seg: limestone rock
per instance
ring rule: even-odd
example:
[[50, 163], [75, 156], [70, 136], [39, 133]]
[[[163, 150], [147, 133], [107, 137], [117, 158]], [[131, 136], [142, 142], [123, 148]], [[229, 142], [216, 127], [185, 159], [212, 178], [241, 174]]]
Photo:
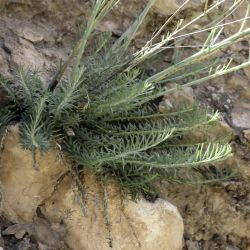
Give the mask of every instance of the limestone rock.
[[[191, 105], [194, 101], [194, 92], [192, 88], [190, 87], [183, 87], [179, 90], [177, 90], [171, 94], [165, 95], [162, 101], [159, 105], [159, 109], [162, 113], [165, 110], [170, 110], [174, 107], [182, 107], [186, 105]], [[170, 88], [175, 87], [177, 86], [174, 84], [171, 85], [169, 85]]]
[[233, 125], [236, 127], [247, 129], [250, 129], [250, 109], [242, 107], [238, 107], [234, 108], [231, 114], [232, 118]]
[[158, 0], [155, 5], [156, 9], [160, 14], [168, 16], [174, 13], [178, 8], [179, 7], [175, 0]]
[[[174, 13], [185, 1], [183, 0], [158, 0], [155, 5], [156, 9], [159, 13], [163, 15], [168, 16]], [[205, 1], [206, 0], [192, 0], [187, 3], [187, 4], [183, 6], [182, 10], [190, 9], [195, 9], [200, 8], [204, 5]]]
[[238, 99], [243, 100], [245, 101], [250, 100], [250, 90], [249, 86], [250, 82], [250, 77], [248, 80], [247, 77], [240, 76], [240, 75], [235, 73], [226, 83], [226, 87], [230, 92], [232, 94]]
[[29, 27], [25, 26], [26, 27], [20, 28], [20, 27], [17, 29], [18, 35], [19, 36], [33, 43], [41, 42], [44, 38], [42, 34], [34, 29], [33, 29]]
[[3, 153], [1, 154], [0, 181], [2, 197], [2, 210], [6, 217], [13, 222], [26, 223], [31, 223], [39, 204], [50, 196], [54, 189], [56, 182], [61, 175], [65, 173], [66, 169], [64, 165], [57, 159], [54, 150], [42, 155], [38, 154], [36, 159], [39, 163], [39, 171], [35, 170], [32, 157], [31, 152], [23, 150], [19, 142], [19, 131], [18, 126], [11, 127], [8, 135], [5, 141]]
[[[165, 250], [173, 250], [182, 249], [183, 222], [176, 208], [168, 202], [158, 198], [153, 204], [142, 199], [136, 203], [132, 201], [128, 200], [121, 201], [120, 193], [114, 184], [110, 183], [107, 187], [108, 198], [106, 201], [107, 208], [105, 217], [103, 191], [100, 185], [96, 180], [94, 176], [87, 174], [84, 178], [84, 185], [88, 193], [88, 197], [86, 201], [87, 214], [86, 218], [76, 200], [75, 194], [72, 189], [70, 177], [66, 177], [61, 183], [52, 198], [46, 202], [42, 208], [42, 212], [51, 222], [56, 223], [62, 222], [65, 226], [67, 232], [65, 238], [66, 243], [74, 250], [84, 249], [88, 250], [97, 249], [101, 250], [110, 249], [111, 244], [114, 250], [133, 249], [133, 250], [140, 249], [150, 250], [154, 249]], [[108, 222], [104, 219], [108, 217]], [[109, 222], [110, 227], [106, 226]]]
[[14, 234], [19, 239], [23, 238], [26, 233], [34, 237], [40, 244], [58, 249], [65, 243], [75, 250], [110, 249], [111, 243], [114, 250], [141, 249], [150, 250], [154, 249], [165, 250], [177, 250], [182, 249], [183, 221], [176, 207], [162, 199], [157, 199], [153, 204], [141, 198], [137, 203], [127, 199], [122, 199], [118, 188], [111, 180], [106, 188], [107, 197], [103, 188], [93, 175], [86, 173], [82, 181], [88, 195], [85, 205], [87, 212], [86, 218], [78, 202], [80, 197], [76, 193], [71, 177], [65, 174], [67, 170], [64, 163], [56, 158], [56, 152], [52, 150], [43, 154], [37, 153], [37, 161], [39, 165], [39, 171], [34, 169], [31, 153], [22, 149], [19, 142], [19, 131], [18, 126], [12, 126], [4, 142], [4, 149], [1, 155], [1, 169], [0, 182], [2, 199], [1, 203], [3, 213], [10, 221], [17, 223], [6, 230], [4, 234]]

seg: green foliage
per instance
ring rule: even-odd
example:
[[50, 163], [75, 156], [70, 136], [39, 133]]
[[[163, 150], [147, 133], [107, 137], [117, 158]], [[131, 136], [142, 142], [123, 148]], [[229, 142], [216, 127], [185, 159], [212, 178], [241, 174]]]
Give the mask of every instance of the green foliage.
[[[250, 29], [241, 28], [239, 32], [223, 40], [217, 39], [223, 30], [217, 26], [224, 18], [223, 13], [215, 25], [205, 29], [212, 31], [199, 51], [187, 58], [178, 60], [161, 71], [149, 76], [139, 69], [139, 64], [172, 46], [173, 40], [178, 44], [191, 34], [179, 35], [179, 33], [207, 14], [217, 9], [225, 1], [220, 1], [211, 6], [206, 12], [190, 21], [183, 24], [179, 22], [173, 31], [159, 39], [167, 23], [173, 20], [173, 15], [141, 50], [131, 54], [128, 48], [144, 18], [155, 1], [150, 0], [145, 9], [135, 22], [114, 44], [110, 33], [94, 34], [96, 47], [91, 48], [91, 53], [82, 58], [87, 46], [88, 41], [96, 26], [118, 0], [98, 0], [93, 2], [93, 12], [80, 40], [73, 49], [71, 56], [62, 66], [47, 89], [40, 79], [38, 72], [28, 69], [19, 68], [16, 73], [14, 85], [1, 78], [0, 83], [8, 94], [10, 101], [7, 107], [0, 110], [0, 135], [4, 133], [7, 125], [13, 121], [21, 123], [21, 141], [24, 148], [32, 151], [35, 156], [36, 150], [47, 150], [52, 147], [59, 148], [78, 165], [77, 173], [86, 169], [93, 171], [102, 180], [112, 176], [123, 189], [129, 191], [134, 198], [139, 194], [153, 194], [153, 181], [160, 180], [181, 183], [209, 183], [231, 177], [231, 172], [211, 169], [211, 165], [228, 157], [231, 153], [230, 145], [225, 141], [202, 141], [187, 145], [183, 144], [183, 138], [197, 130], [209, 130], [219, 117], [217, 112], [212, 112], [195, 104], [175, 107], [160, 113], [158, 108], [159, 98], [185, 86], [193, 86], [214, 78], [250, 65], [250, 61], [230, 68], [231, 59], [219, 58], [218, 53], [222, 49], [250, 34]], [[242, 1], [235, 1], [231, 8], [237, 7]], [[169, 82], [175, 83], [175, 87], [168, 85]]]

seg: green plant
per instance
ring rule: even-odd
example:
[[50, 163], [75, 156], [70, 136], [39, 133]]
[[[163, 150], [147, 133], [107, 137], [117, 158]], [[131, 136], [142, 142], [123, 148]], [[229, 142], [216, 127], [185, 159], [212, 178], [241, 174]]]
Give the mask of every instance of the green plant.
[[[96, 26], [118, 1], [114, 0], [95, 0], [93, 4], [92, 14], [79, 41], [73, 49], [70, 57], [62, 66], [47, 89], [40, 79], [37, 70], [18, 68], [14, 83], [9, 82], [1, 78], [1, 85], [9, 95], [9, 101], [5, 108], [1, 108], [0, 115], [0, 133], [3, 134], [10, 122], [20, 122], [21, 132], [21, 142], [24, 148], [33, 151], [34, 163], [37, 150], [45, 151], [53, 147], [61, 150], [77, 164], [77, 173], [88, 169], [94, 172], [99, 178], [113, 177], [121, 186], [124, 190], [128, 190], [134, 197], [141, 193], [148, 194], [152, 193], [152, 184], [154, 180], [164, 179], [170, 182], [188, 183], [193, 182], [210, 182], [230, 177], [232, 173], [227, 173], [223, 170], [211, 171], [207, 167], [215, 162], [223, 160], [231, 154], [231, 148], [227, 141], [203, 141], [189, 145], [183, 143], [183, 137], [198, 129], [209, 129], [219, 118], [218, 112], [212, 113], [196, 104], [183, 106], [178, 106], [164, 112], [158, 112], [158, 99], [185, 86], [193, 86], [250, 65], [250, 60], [237, 66], [231, 66], [232, 59], [217, 56], [220, 50], [250, 35], [250, 29], [244, 29], [245, 21], [248, 17], [249, 8], [238, 33], [221, 40], [220, 36], [226, 24], [221, 24], [225, 17], [241, 4], [241, 0], [235, 1], [227, 11], [222, 13], [212, 25], [194, 32], [212, 31], [198, 52], [182, 60], [176, 62], [156, 74], [149, 76], [140, 69], [138, 65], [167, 49], [173, 48], [174, 44], [180, 44], [185, 38], [191, 36], [193, 32], [185, 34], [181, 32], [207, 14], [212, 12], [226, 1], [218, 1], [212, 5], [203, 13], [190, 21], [177, 23], [175, 28], [159, 39], [165, 28], [174, 18], [188, 1], [183, 4], [139, 51], [134, 53], [130, 52], [129, 46], [143, 20], [155, 1], [150, 0], [142, 13], [130, 27], [117, 41], [112, 42], [112, 35], [108, 32], [99, 34], [94, 32]], [[88, 45], [88, 40], [93, 32], [96, 43], [89, 56], [82, 57]], [[169, 83], [176, 83], [175, 87], [169, 87]]]

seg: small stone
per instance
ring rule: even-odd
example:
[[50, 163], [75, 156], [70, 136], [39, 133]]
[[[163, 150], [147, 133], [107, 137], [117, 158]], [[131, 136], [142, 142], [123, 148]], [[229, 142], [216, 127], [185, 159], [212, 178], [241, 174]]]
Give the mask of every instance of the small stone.
[[[181, 5], [184, 1], [174, 0], [157, 0], [156, 4], [155, 5], [156, 9], [159, 13], [163, 15], [168, 16], [174, 13]], [[196, 9], [204, 5], [204, 2], [207, 0], [190, 0], [186, 5], [182, 7], [182, 10], [191, 9]]]
[[[101, 25], [98, 26], [98, 30], [103, 31], [103, 32], [106, 31], [111, 31], [116, 33], [118, 33], [116, 32], [119, 31], [120, 26], [119, 28], [118, 22], [117, 24], [116, 22], [109, 20], [102, 22]], [[119, 34], [120, 33], [122, 32], [118, 32]]]
[[216, 91], [215, 90], [215, 87], [211, 86], [207, 86], [206, 88], [208, 88], [206, 89], [212, 92]]
[[175, 0], [157, 0], [156, 4], [155, 5], [157, 12], [158, 12], [163, 15], [166, 16], [168, 16], [174, 13], [178, 8], [179, 7]]
[[230, 246], [228, 245], [226, 249], [227, 250], [239, 250], [241, 249], [235, 246]]
[[250, 141], [250, 129], [246, 130], [245, 129], [243, 133], [244, 135], [244, 136], [249, 143]]
[[238, 107], [237, 107], [235, 108], [234, 108], [231, 114], [233, 125], [236, 127], [248, 129], [250, 129], [250, 109]]
[[219, 101], [219, 96], [215, 93], [214, 93], [210, 96], [212, 96], [212, 100], [215, 102]]
[[13, 235], [18, 239], [22, 239], [26, 233], [30, 231], [30, 226], [26, 224], [15, 224], [8, 227], [8, 228], [3, 231], [3, 235]]
[[161, 112], [165, 112], [163, 111], [169, 110], [173, 108], [173, 106], [170, 100], [166, 98], [164, 98], [160, 104], [159, 107], [159, 111]]
[[165, 104], [167, 105], [168, 109], [170, 109], [174, 107], [179, 107], [192, 104], [194, 101], [194, 92], [192, 88], [190, 87], [181, 87], [179, 90], [178, 87], [174, 84], [168, 86], [172, 88], [176, 88], [178, 89], [174, 92], [165, 96], [163, 100], [167, 100]]
[[250, 95], [249, 80], [242, 76], [237, 74], [235, 74], [228, 80], [227, 85], [228, 89], [229, 87], [230, 92], [236, 95], [237, 95], [238, 98], [242, 100], [245, 99], [245, 100], [250, 99]]
[[218, 93], [222, 93], [221, 94], [225, 93], [225, 90], [221, 87], [218, 91]]
[[42, 35], [38, 32], [33, 29], [32, 29], [28, 27], [23, 27], [25, 28], [19, 29], [17, 30], [17, 34], [21, 37], [33, 43], [37, 43], [43, 41], [44, 39], [43, 35]]
[[186, 244], [187, 250], [200, 250], [199, 243], [197, 241], [193, 241], [190, 240], [186, 241]]

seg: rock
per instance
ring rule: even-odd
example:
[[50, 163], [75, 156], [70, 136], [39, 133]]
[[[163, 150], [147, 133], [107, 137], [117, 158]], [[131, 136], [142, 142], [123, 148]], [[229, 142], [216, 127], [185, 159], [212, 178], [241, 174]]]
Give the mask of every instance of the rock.
[[19, 131], [18, 126], [12, 126], [8, 135], [6, 138], [3, 152], [1, 156], [1, 168], [0, 182], [2, 197], [2, 207], [4, 215], [12, 222], [25, 223], [31, 223], [36, 212], [38, 205], [52, 194], [55, 185], [59, 177], [67, 171], [65, 166], [63, 163], [56, 159], [56, 154], [53, 150], [43, 155], [39, 154], [37, 156], [37, 160], [40, 169], [38, 172], [33, 166], [33, 161], [31, 152], [22, 149], [19, 140]]
[[[159, 109], [161, 113], [162, 112], [165, 110], [170, 110], [173, 108], [186, 106], [192, 104], [194, 101], [194, 92], [192, 88], [190, 87], [181, 87], [181, 89], [174, 92], [170, 94], [166, 95], [165, 95], [163, 99], [159, 105]], [[168, 85], [171, 88], [176, 86], [174, 85]]]
[[21, 37], [22, 37], [27, 40], [33, 43], [41, 42], [44, 38], [42, 34], [39, 33], [35, 30], [28, 27], [19, 28], [17, 31], [18, 31], [18, 35]]
[[45, 245], [46, 246], [57, 248], [65, 245], [63, 241], [63, 237], [65, 236], [65, 231], [63, 225], [58, 224], [56, 228], [52, 227], [56, 225], [51, 225], [49, 222], [44, 219], [37, 217], [33, 219], [35, 220], [31, 226], [33, 230], [30, 234], [30, 235], [34, 236], [37, 241], [41, 244]]
[[244, 136], [249, 143], [250, 143], [250, 129], [244, 131]]
[[[249, 201], [248, 186], [242, 186], [246, 193], [240, 196], [235, 193], [236, 199], [240, 199], [235, 203], [233, 203], [233, 199], [231, 193], [227, 192], [227, 187], [213, 186], [185, 186], [185, 190], [182, 185], [163, 185], [161, 187], [161, 192], [160, 197], [164, 198], [168, 197], [168, 199], [180, 209], [180, 212], [184, 219], [185, 231], [192, 235], [192, 241], [198, 241], [202, 243], [209, 241], [215, 241], [214, 235], [219, 235], [219, 242], [225, 238], [225, 242], [228, 236], [234, 236], [234, 242], [242, 249], [247, 249], [248, 243], [250, 243], [249, 239], [250, 231], [250, 222], [249, 211], [245, 210], [246, 205]], [[190, 249], [196, 249], [197, 244], [193, 244], [189, 241]], [[241, 184], [233, 182], [231, 185], [235, 186]], [[203, 248], [202, 245], [199, 249], [216, 249], [214, 248]], [[226, 249], [222, 247], [217, 249]], [[241, 240], [245, 238], [245, 242]], [[230, 185], [225, 183], [226, 186]]]
[[250, 129], [250, 110], [249, 108], [245, 108], [237, 107], [233, 109], [231, 115], [232, 118], [232, 122], [234, 126], [239, 128]]
[[[47, 72], [49, 68], [54, 66], [50, 61], [46, 59], [44, 55], [36, 49], [32, 43], [22, 38], [20, 38], [20, 42], [19, 47], [13, 50], [12, 57], [13, 62], [17, 65], [21, 65], [25, 67], [30, 68], [29, 67], [38, 69], [41, 72]], [[47, 78], [46, 74], [42, 74], [41, 77], [46, 83]]]
[[[86, 200], [87, 218], [83, 213], [82, 208], [77, 201], [76, 191], [72, 186], [73, 181], [69, 175], [64, 175], [67, 170], [64, 163], [56, 158], [56, 152], [52, 150], [46, 153], [41, 154], [37, 151], [37, 161], [39, 165], [39, 171], [34, 169], [31, 153], [22, 149], [19, 142], [19, 131], [18, 126], [12, 126], [4, 142], [4, 149], [1, 156], [1, 172], [0, 179], [2, 199], [2, 210], [6, 218], [17, 224], [8, 227], [4, 232], [5, 235], [13, 234], [19, 239], [23, 238], [26, 233], [34, 237], [41, 245], [51, 247], [55, 249], [64, 245], [64, 241], [73, 249], [91, 249], [110, 249], [109, 244], [112, 244], [114, 250], [139, 249], [141, 245], [145, 250], [157, 249], [162, 250], [178, 250], [182, 248], [183, 222], [177, 208], [165, 200], [157, 199], [153, 204], [141, 198], [136, 202], [121, 197], [118, 187], [110, 180], [107, 186], [107, 196], [104, 203], [103, 188], [93, 175], [87, 172], [82, 180], [88, 196]], [[39, 215], [45, 218], [36, 217]]]
[[76, 200], [75, 194], [72, 189], [71, 184], [72, 180], [68, 176], [61, 182], [53, 196], [41, 208], [42, 212], [51, 222], [56, 223], [63, 222], [67, 232], [65, 238], [66, 243], [74, 250], [84, 249], [88, 250], [97, 249], [101, 250], [110, 249], [111, 244], [114, 250], [131, 249], [135, 250], [140, 249], [150, 250], [154, 249], [165, 250], [173, 250], [182, 249], [183, 222], [176, 208], [168, 202], [158, 198], [153, 204], [142, 199], [135, 202], [128, 200], [121, 201], [120, 193], [114, 183], [109, 184], [106, 188], [108, 197], [105, 202], [107, 206], [106, 212], [104, 209], [104, 201], [102, 188], [93, 175], [87, 174], [84, 178], [84, 184], [85, 188], [88, 193], [88, 197], [86, 200], [87, 216], [85, 217], [82, 210]]
[[32, 228], [28, 225], [24, 224], [15, 224], [8, 227], [8, 228], [3, 231], [3, 235], [16, 235], [14, 236], [18, 239], [22, 239], [26, 233], [30, 233], [31, 229]]
[[228, 81], [226, 84], [227, 89], [231, 92], [230, 93], [234, 95], [235, 97], [235, 98], [243, 100], [250, 100], [250, 90], [249, 86], [250, 82], [250, 78], [248, 79], [245, 77], [238, 75], [240, 74], [235, 73]]
[[156, 9], [159, 13], [163, 15], [168, 16], [174, 13], [178, 8], [179, 7], [176, 1], [177, 0], [157, 0], [156, 4], [155, 5]]
[[35, 246], [31, 246], [33, 245], [30, 241], [30, 239], [26, 238], [25, 237], [23, 241], [22, 239], [21, 243], [20, 241], [15, 248], [15, 250], [31, 250], [35, 249]]
[[[158, 12], [163, 15], [168, 16], [174, 13], [185, 1], [183, 0], [157, 0], [155, 7]], [[202, 7], [206, 1], [204, 0], [191, 0], [184, 6], [183, 6], [182, 10], [191, 9], [197, 9]]]
[[210, 129], [206, 130], [201, 129], [197, 129], [188, 134], [183, 137], [183, 142], [186, 143], [198, 143], [202, 141], [215, 141], [219, 138], [227, 138], [231, 141], [234, 137], [234, 132], [233, 130], [226, 122], [222, 121], [217, 121]]
[[[65, 246], [64, 242], [63, 241], [63, 236], [65, 235], [65, 231], [64, 231], [62, 226], [57, 227], [56, 230], [53, 227], [49, 222], [44, 219], [35, 216], [33, 224], [15, 224], [10, 226], [6, 229], [3, 231], [3, 235], [14, 235], [16, 239], [21, 240], [19, 239], [23, 239], [20, 243], [20, 247], [24, 245], [25, 247], [26, 245], [29, 250], [28, 246], [30, 246], [30, 242], [27, 242], [28, 238], [23, 237], [29, 235], [27, 236], [33, 237], [41, 244], [48, 247], [52, 247], [58, 249], [62, 249], [57, 247], [61, 247]], [[19, 248], [22, 249], [24, 248]]]
[[198, 242], [196, 241], [187, 240], [186, 243], [187, 250], [200, 250], [200, 247]]
[[0, 74], [7, 78], [10, 77], [9, 68], [8, 61], [7, 63], [7, 58], [6, 54], [2, 48], [0, 48]]

